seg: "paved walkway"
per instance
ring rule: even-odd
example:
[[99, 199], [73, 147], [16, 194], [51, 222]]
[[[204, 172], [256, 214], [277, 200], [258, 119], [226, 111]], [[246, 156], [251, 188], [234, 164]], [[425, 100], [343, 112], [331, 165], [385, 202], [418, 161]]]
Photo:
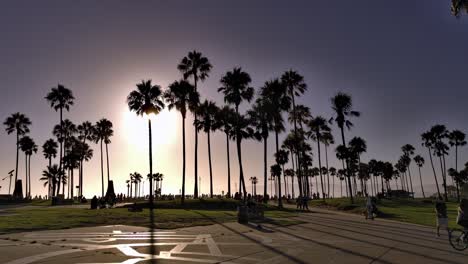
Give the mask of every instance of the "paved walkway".
[[39, 263], [43, 264], [58, 263], [80, 263], [84, 264], [111, 263], [151, 263], [150, 259], [155, 259], [157, 263], [343, 263], [381, 263], [385, 264], [402, 263], [439, 263], [462, 264], [468, 263], [468, 252], [457, 252], [449, 246], [446, 235], [438, 239], [431, 228], [388, 221], [366, 221], [360, 216], [338, 214], [322, 210], [302, 214], [299, 218], [306, 223], [280, 228], [267, 225], [261, 229], [236, 223], [216, 224], [209, 226], [187, 228], [175, 230], [158, 230], [151, 235], [147, 228], [127, 226], [112, 226], [51, 231], [33, 232], [0, 236], [0, 263], [13, 264]]

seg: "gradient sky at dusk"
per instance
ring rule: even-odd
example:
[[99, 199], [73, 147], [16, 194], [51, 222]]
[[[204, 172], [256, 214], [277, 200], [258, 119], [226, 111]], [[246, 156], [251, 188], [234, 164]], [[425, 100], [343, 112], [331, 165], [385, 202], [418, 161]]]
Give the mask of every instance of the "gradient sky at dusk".
[[[332, 113], [329, 100], [337, 91], [345, 91], [353, 96], [355, 108], [362, 112], [362, 117], [354, 120], [355, 126], [346, 137], [361, 136], [368, 142], [368, 152], [362, 160], [373, 158], [395, 162], [401, 154], [400, 147], [407, 143], [413, 144], [427, 161], [427, 151], [420, 146], [420, 134], [438, 122], [468, 133], [467, 112], [468, 15], [457, 19], [450, 15], [450, 1], [431, 0], [359, 1], [65, 1], [18, 1], [1, 2], [0, 9], [0, 115], [2, 121], [13, 112], [23, 112], [32, 119], [31, 135], [40, 147], [51, 135], [52, 127], [59, 122], [59, 117], [43, 98], [51, 88], [60, 83], [73, 90], [77, 102], [65, 116], [78, 124], [85, 120], [94, 122], [105, 116], [114, 123], [115, 134], [110, 145], [110, 171], [118, 192], [126, 192], [125, 181], [131, 171], [148, 174], [146, 122], [127, 111], [126, 96], [143, 79], [150, 79], [164, 87], [181, 77], [175, 66], [192, 49], [200, 50], [214, 66], [209, 78], [199, 88], [201, 95], [223, 105], [223, 96], [217, 92], [221, 75], [239, 65], [251, 75], [256, 90], [267, 80], [278, 77], [290, 67], [305, 76], [309, 91], [298, 101], [309, 106], [314, 114], [330, 117]], [[155, 170], [165, 174], [163, 192], [178, 193], [181, 185], [181, 134], [180, 113], [166, 112], [157, 118], [153, 128]], [[217, 132], [212, 138], [215, 192], [226, 191], [226, 159], [224, 135]], [[244, 150], [246, 177], [257, 176], [263, 182], [262, 148], [259, 142], [246, 142]], [[100, 192], [99, 145], [93, 144], [95, 157], [85, 165], [85, 196]], [[4, 132], [0, 136], [0, 175], [14, 168], [15, 137]], [[201, 132], [199, 148], [199, 173], [202, 177], [202, 192], [208, 192], [208, 169], [206, 136]], [[193, 131], [190, 125], [187, 131], [187, 193], [193, 193]], [[32, 158], [33, 193], [47, 193], [38, 180], [46, 164], [41, 152]], [[238, 175], [235, 145], [231, 144], [233, 187]], [[429, 189], [433, 189], [433, 177], [427, 165], [423, 171]], [[461, 149], [461, 163], [468, 161], [468, 151]], [[24, 173], [24, 156], [20, 155], [20, 178]], [[7, 191], [7, 181], [2, 181], [0, 193]], [[449, 158], [447, 167], [453, 167], [453, 159]], [[338, 165], [332, 152], [331, 163]], [[275, 142], [270, 138], [270, 151]], [[244, 103], [242, 112], [249, 107]]]

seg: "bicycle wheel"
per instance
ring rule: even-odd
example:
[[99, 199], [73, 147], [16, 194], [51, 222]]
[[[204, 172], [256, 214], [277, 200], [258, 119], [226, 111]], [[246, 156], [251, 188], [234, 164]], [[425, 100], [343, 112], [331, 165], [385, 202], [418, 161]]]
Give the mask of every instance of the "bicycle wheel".
[[449, 231], [449, 241], [452, 247], [456, 250], [461, 251], [465, 250], [468, 246], [468, 241], [466, 236], [468, 236], [468, 234], [463, 231], [464, 230], [457, 229], [453, 229]]

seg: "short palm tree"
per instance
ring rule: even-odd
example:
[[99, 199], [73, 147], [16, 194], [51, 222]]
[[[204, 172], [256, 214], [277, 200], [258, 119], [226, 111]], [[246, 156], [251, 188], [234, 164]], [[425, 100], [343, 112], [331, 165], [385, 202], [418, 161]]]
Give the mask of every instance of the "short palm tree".
[[107, 145], [111, 142], [109, 138], [113, 135], [112, 122], [106, 119], [102, 119], [98, 121], [94, 127], [94, 139], [95, 143], [100, 143], [101, 157], [101, 172], [102, 184], [101, 188], [102, 192], [102, 196], [104, 196], [104, 179], [103, 158], [103, 142], [106, 146], [107, 166], [107, 178], [108, 182], [110, 181], [109, 168], [108, 149]]
[[[55, 135], [63, 151], [59, 165], [59, 168], [63, 170], [63, 157], [68, 153], [70, 148], [72, 145], [72, 139], [77, 131], [76, 126], [75, 124], [68, 119], [64, 119], [66, 120], [62, 120], [61, 124], [56, 125], [53, 130], [53, 135]], [[63, 184], [66, 180], [62, 179], [58, 181], [58, 185], [57, 194], [61, 193], [60, 192], [60, 188], [61, 184]], [[63, 187], [62, 193], [64, 193], [64, 186], [62, 185]]]
[[185, 197], [185, 179], [186, 163], [185, 122], [187, 110], [190, 109], [195, 110], [199, 103], [199, 94], [191, 84], [184, 80], [182, 81], [176, 81], [170, 85], [168, 90], [164, 94], [164, 98], [170, 111], [174, 108], [181, 113], [182, 119], [182, 141], [183, 155], [182, 178], [182, 191], [181, 202], [184, 203]]
[[198, 130], [203, 130], [207, 134], [208, 152], [209, 169], [210, 179], [210, 197], [213, 198], [213, 178], [211, 156], [211, 142], [210, 135], [212, 131], [216, 131], [218, 127], [217, 124], [216, 119], [219, 109], [214, 102], [206, 100], [198, 107], [198, 111], [197, 116], [200, 118], [194, 121], [195, 128]]
[[64, 174], [63, 170], [61, 170], [57, 164], [55, 164], [51, 166], [48, 166], [46, 170], [43, 171], [42, 175], [44, 176], [43, 180], [47, 179], [48, 184], [52, 184], [52, 195], [56, 195], [56, 190], [57, 190], [57, 196], [58, 194], [58, 190], [56, 188], [58, 181], [60, 181], [63, 177], [64, 179]]
[[234, 109], [226, 105], [219, 110], [217, 120], [219, 128], [220, 129], [225, 133], [226, 139], [227, 162], [228, 187], [227, 197], [231, 197], [231, 185], [230, 162], [230, 157], [229, 142], [233, 132], [233, 125], [234, 121], [235, 113]]
[[[130, 111], [135, 111], [137, 115], [143, 116], [144, 114], [148, 115], [153, 114], [157, 115], [163, 110], [165, 106], [162, 100], [162, 93], [160, 85], [152, 85], [151, 80], [143, 81], [139, 84], [137, 84], [137, 89], [132, 91], [127, 98], [127, 101]], [[151, 118], [148, 118], [149, 142], [149, 162], [150, 174], [152, 175], [153, 166], [152, 165], [152, 143], [151, 122]], [[150, 180], [149, 189], [150, 205], [153, 206], [153, 184]]]
[[[462, 131], [458, 130], [453, 130], [448, 134], [449, 144], [453, 147], [455, 147], [455, 171], [459, 172], [458, 171], [458, 148], [467, 144], [467, 141], [465, 140], [466, 136]], [[459, 192], [459, 186], [460, 185], [456, 184], [457, 190], [457, 195]]]
[[[12, 114], [5, 120], [4, 125], [6, 126], [5, 131], [9, 134], [16, 132], [16, 156], [15, 179], [15, 185], [16, 187], [16, 182], [18, 178], [18, 163], [20, 144], [19, 146], [20, 137], [25, 135], [30, 132], [29, 127], [31, 124], [31, 122], [29, 118], [23, 114], [22, 114], [18, 112]], [[15, 191], [14, 189], [14, 193], [16, 193]], [[11, 185], [11, 180], [10, 183]]]
[[423, 184], [421, 172], [421, 167], [424, 165], [425, 161], [423, 157], [419, 155], [416, 155], [413, 159], [418, 167], [419, 171], [420, 181], [421, 187], [423, 198], [426, 198], [425, 195]]
[[261, 97], [256, 100], [256, 101], [251, 110], [247, 112], [252, 123], [252, 125], [255, 130], [255, 137], [259, 140], [263, 140], [264, 150], [264, 195], [264, 203], [267, 203], [267, 179], [268, 175], [267, 162], [267, 142], [270, 131], [272, 131], [274, 127], [273, 120], [273, 115], [271, 114], [274, 110], [268, 100], [265, 100]]
[[[75, 99], [71, 90], [67, 88], [60, 84], [58, 84], [57, 87], [53, 87], [50, 92], [46, 95], [45, 99], [49, 102], [50, 106], [56, 111], [59, 111], [60, 115], [60, 126], [64, 125], [63, 124], [63, 110], [69, 111], [70, 107], [74, 104], [74, 99]], [[63, 142], [59, 141], [60, 145], [60, 151], [59, 158], [60, 158], [59, 166], [60, 170], [62, 168], [63, 146]]]
[[[360, 112], [353, 110], [352, 99], [350, 95], [344, 93], [338, 92], [331, 100], [332, 108], [335, 113], [335, 117], [331, 119], [335, 121], [340, 129], [341, 133], [342, 143], [346, 149], [346, 144], [344, 132], [345, 126], [349, 129], [354, 125], [349, 119], [351, 117], [360, 117]], [[348, 179], [349, 196], [353, 204], [354, 202], [352, 190], [349, 170], [346, 175]], [[348, 171], [349, 169], [348, 160], [345, 158]]]
[[335, 196], [335, 178], [337, 174], [337, 172], [336, 168], [332, 167], [329, 167], [328, 170], [329, 175], [332, 177], [332, 187], [333, 185], [332, 198], [336, 197]]
[[31, 196], [31, 187], [30, 166], [30, 159], [32, 155], [32, 154], [37, 153], [38, 146], [35, 143], [33, 139], [28, 136], [23, 136], [20, 140], [19, 144], [21, 149], [25, 154], [25, 168], [26, 174], [25, 172], [26, 178], [25, 176], [26, 182], [26, 197], [30, 198]]
[[[201, 52], [195, 50], [188, 53], [188, 55], [183, 58], [177, 67], [180, 72], [182, 73], [185, 80], [192, 78], [195, 92], [197, 92], [198, 85], [198, 81], [204, 81], [208, 77], [211, 70], [212, 66], [207, 57], [204, 57]], [[197, 198], [198, 196], [198, 131], [199, 130], [195, 129], [195, 156], [194, 161], [195, 165], [194, 172], [194, 197]], [[194, 113], [194, 119], [197, 120], [197, 116], [195, 111], [191, 111]]]
[[[281, 168], [284, 168], [284, 165], [289, 161], [288, 157], [289, 155], [288, 151], [284, 149], [280, 149], [279, 151], [274, 154], [276, 163], [277, 164], [281, 166]], [[280, 176], [278, 176], [278, 193], [279, 197], [278, 206], [281, 208], [283, 206], [282, 201], [282, 196], [281, 183]], [[283, 171], [285, 170], [283, 169], [282, 169]]]
[[[323, 167], [322, 166], [321, 159], [321, 151], [320, 144], [322, 140], [322, 134], [330, 132], [330, 128], [328, 127], [326, 119], [320, 116], [316, 116], [309, 121], [308, 124], [310, 131], [308, 132], [308, 136], [317, 142], [317, 148], [318, 158], [319, 168]], [[325, 193], [324, 182], [322, 172], [320, 169], [319, 174], [321, 182], [322, 198], [325, 199]]]

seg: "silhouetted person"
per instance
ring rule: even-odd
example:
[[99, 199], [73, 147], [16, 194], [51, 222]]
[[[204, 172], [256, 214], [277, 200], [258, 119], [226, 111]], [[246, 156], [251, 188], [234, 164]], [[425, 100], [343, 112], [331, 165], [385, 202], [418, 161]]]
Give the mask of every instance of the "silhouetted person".
[[98, 200], [96, 196], [94, 196], [91, 201], [91, 209], [97, 209], [98, 205]]

